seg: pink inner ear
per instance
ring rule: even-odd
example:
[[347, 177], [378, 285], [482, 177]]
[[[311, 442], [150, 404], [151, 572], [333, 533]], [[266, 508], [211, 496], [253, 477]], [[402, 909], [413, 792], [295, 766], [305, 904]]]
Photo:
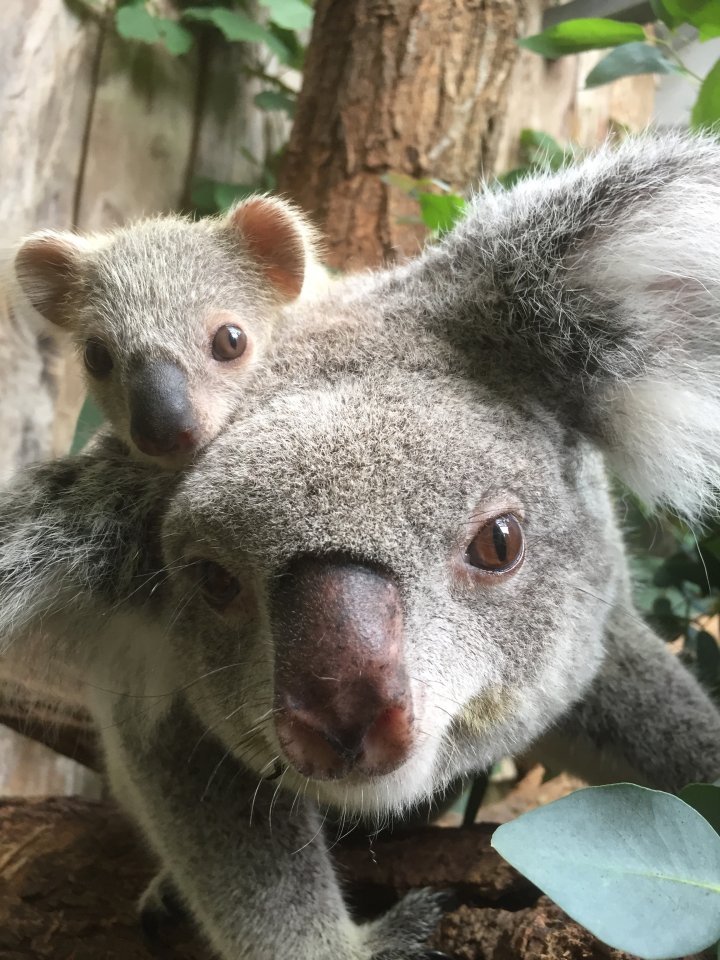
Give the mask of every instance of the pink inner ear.
[[241, 234], [244, 242], [253, 258], [258, 260], [268, 280], [283, 298], [294, 299], [299, 295], [303, 285], [306, 265], [306, 248], [300, 219], [291, 208], [281, 201], [263, 197], [259, 197], [244, 202], [230, 215], [230, 225]]
[[21, 287], [35, 309], [49, 321], [61, 326], [68, 324], [68, 318], [64, 308], [64, 302], [69, 292], [78, 252], [74, 245], [58, 236], [48, 235], [29, 238], [18, 251], [15, 261], [15, 271]]

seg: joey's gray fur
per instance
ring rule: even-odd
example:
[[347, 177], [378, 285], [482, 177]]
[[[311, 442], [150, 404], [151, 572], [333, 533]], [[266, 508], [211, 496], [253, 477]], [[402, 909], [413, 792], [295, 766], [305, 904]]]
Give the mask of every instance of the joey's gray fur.
[[[402, 268], [343, 282], [326, 299], [288, 311], [288, 323], [254, 373], [231, 423], [186, 472], [171, 477], [127, 458], [114, 438], [101, 438], [88, 454], [24, 472], [0, 505], [0, 623], [12, 670], [61, 683], [89, 705], [101, 728], [113, 790], [146, 833], [164, 872], [224, 960], [263, 960], [290, 955], [307, 960], [421, 957], [423, 939], [438, 909], [425, 895], [408, 901], [371, 926], [355, 926], [345, 909], [326, 851], [321, 824], [330, 815], [338, 830], [360, 813], [383, 823], [461, 776], [549, 735], [564, 758], [598, 759], [607, 771], [668, 790], [720, 776], [720, 716], [692, 678], [640, 621], [632, 606], [625, 555], [606, 480], [607, 460], [644, 497], [694, 517], [715, 502], [720, 465], [720, 240], [720, 147], [711, 141], [668, 136], [603, 151], [574, 170], [476, 198], [465, 221], [440, 244]], [[335, 779], [299, 775], [279, 739], [277, 685], [303, 637], [303, 623], [289, 636], [280, 614], [285, 589], [306, 563], [370, 572], [398, 598], [402, 663], [414, 719], [407, 756], [390, 772], [366, 776], [357, 765]], [[494, 579], [467, 564], [466, 548], [487, 521], [508, 513], [520, 518], [526, 535], [525, 563]], [[199, 571], [226, 571], [239, 590], [218, 603]], [[368, 645], [369, 673], [382, 651]]]
[[[102, 234], [86, 235], [44, 230], [25, 239], [18, 248], [13, 266], [17, 283], [8, 284], [22, 309], [28, 300], [42, 316], [70, 333], [85, 364], [87, 388], [130, 453], [175, 469], [220, 432], [242, 396], [246, 379], [267, 348], [275, 326], [281, 322], [283, 306], [300, 296], [310, 298], [327, 285], [327, 278], [316, 260], [317, 245], [313, 229], [291, 204], [276, 198], [254, 196], [235, 206], [226, 216], [195, 221], [174, 214], [144, 219]], [[230, 324], [243, 331], [245, 348], [238, 357], [219, 360], [213, 353], [213, 337], [221, 326]], [[93, 367], [87, 344], [102, 348], [109, 369]], [[177, 433], [184, 433], [184, 445], [172, 447]]]

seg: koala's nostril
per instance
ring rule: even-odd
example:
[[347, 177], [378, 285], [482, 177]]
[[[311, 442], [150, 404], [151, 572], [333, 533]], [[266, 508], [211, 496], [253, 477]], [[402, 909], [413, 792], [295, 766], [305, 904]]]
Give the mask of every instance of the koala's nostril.
[[331, 705], [310, 711], [289, 697], [287, 704], [276, 716], [276, 728], [281, 745], [289, 760], [301, 774], [317, 779], [336, 779], [356, 768], [366, 775], [379, 775], [388, 773], [400, 766], [408, 756], [413, 739], [413, 712], [406, 703], [383, 706], [361, 716], [351, 725], [341, 724]]
[[131, 438], [139, 450], [149, 456], [160, 456], [182, 452], [189, 452], [197, 446], [196, 431], [189, 429], [175, 433], [171, 432], [166, 435], [153, 437], [142, 433], [135, 428], [131, 428]]
[[183, 451], [190, 450], [196, 447], [198, 442], [198, 434], [196, 430], [192, 429], [187, 429], [179, 432], [176, 439], [176, 448]]

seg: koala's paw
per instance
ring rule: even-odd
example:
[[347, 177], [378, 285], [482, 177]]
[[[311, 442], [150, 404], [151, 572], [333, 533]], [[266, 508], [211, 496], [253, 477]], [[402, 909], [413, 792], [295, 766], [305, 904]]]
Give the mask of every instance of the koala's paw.
[[186, 918], [186, 913], [180, 901], [170, 878], [165, 872], [160, 872], [150, 883], [141, 897], [138, 906], [138, 913], [141, 926], [146, 937], [150, 940], [157, 940], [164, 926]]
[[453, 960], [442, 953], [428, 948], [426, 941], [435, 929], [446, 907], [448, 895], [430, 890], [417, 890], [409, 893], [390, 910], [368, 926], [369, 941], [372, 951], [372, 960]]

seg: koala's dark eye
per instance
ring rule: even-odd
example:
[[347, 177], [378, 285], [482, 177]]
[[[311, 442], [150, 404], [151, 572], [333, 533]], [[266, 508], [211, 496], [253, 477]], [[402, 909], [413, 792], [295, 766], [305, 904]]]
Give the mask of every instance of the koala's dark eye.
[[466, 550], [465, 559], [467, 563], [481, 571], [492, 573], [504, 573], [518, 565], [524, 557], [524, 534], [520, 523], [514, 515], [507, 514], [488, 521], [477, 532]]
[[247, 346], [247, 335], [238, 325], [227, 324], [222, 326], [216, 331], [212, 343], [212, 356], [219, 361], [228, 361], [237, 359], [243, 355]]
[[91, 375], [99, 379], [107, 377], [113, 369], [113, 361], [112, 356], [107, 347], [101, 339], [97, 337], [93, 337], [86, 342], [83, 356], [85, 367]]
[[210, 603], [217, 607], [225, 607], [237, 596], [240, 590], [239, 580], [218, 563], [208, 560], [198, 562], [198, 572], [201, 589]]

